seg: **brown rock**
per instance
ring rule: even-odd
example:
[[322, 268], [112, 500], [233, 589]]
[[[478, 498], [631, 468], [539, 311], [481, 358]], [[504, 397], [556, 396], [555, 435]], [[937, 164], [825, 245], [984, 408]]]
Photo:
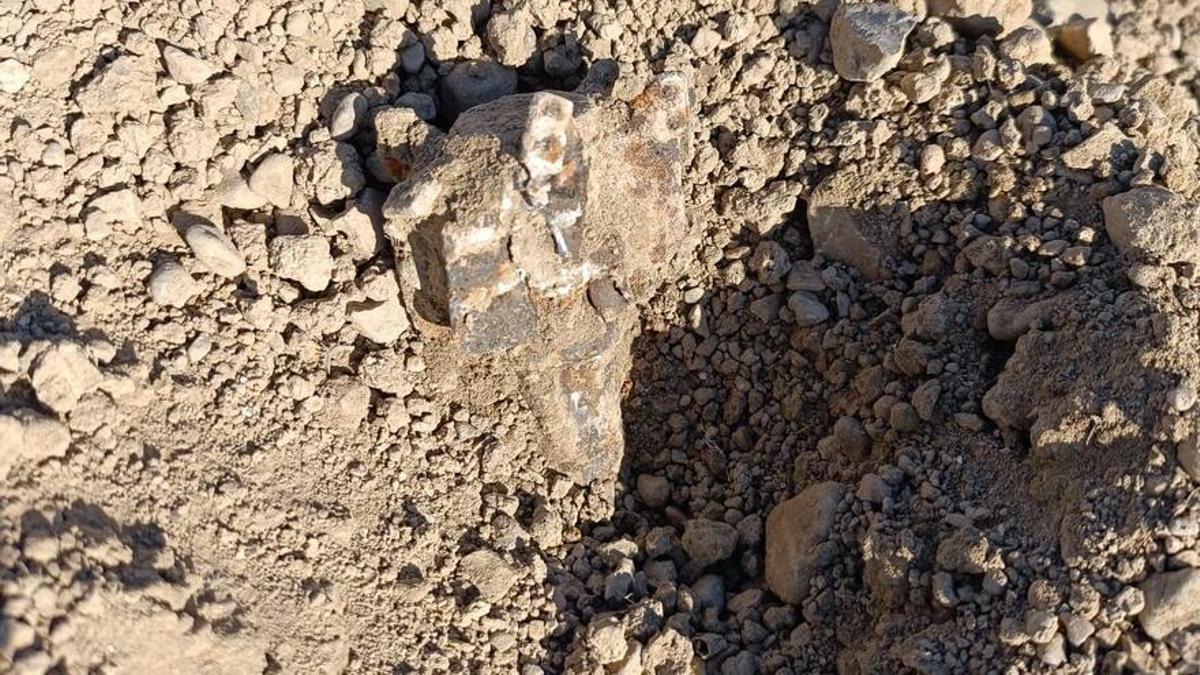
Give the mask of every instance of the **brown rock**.
[[824, 482], [809, 487], [798, 495], [777, 505], [767, 517], [766, 531], [765, 577], [769, 589], [786, 602], [798, 605], [807, 596], [811, 579], [822, 563], [818, 547], [828, 536], [833, 526], [841, 500], [845, 493], [845, 486], [837, 482]]

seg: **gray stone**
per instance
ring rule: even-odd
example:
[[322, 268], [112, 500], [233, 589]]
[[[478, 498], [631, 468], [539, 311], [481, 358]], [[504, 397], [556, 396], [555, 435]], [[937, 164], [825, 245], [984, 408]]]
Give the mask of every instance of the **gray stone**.
[[378, 344], [391, 344], [396, 340], [409, 328], [410, 324], [406, 311], [397, 298], [391, 298], [381, 301], [352, 302], [347, 304], [347, 315], [351, 323], [362, 336]]
[[357, 132], [360, 122], [368, 110], [368, 100], [359, 92], [350, 92], [341, 98], [330, 119], [329, 129], [331, 137], [335, 140], [346, 140], [350, 138]]
[[504, 597], [516, 582], [518, 577], [517, 571], [513, 568], [498, 554], [486, 549], [480, 549], [465, 556], [458, 562], [458, 574], [474, 587], [485, 601], [494, 602]]
[[266, 198], [254, 192], [239, 172], [233, 171], [225, 174], [221, 182], [214, 186], [212, 190], [214, 197], [219, 204], [233, 209], [252, 210], [260, 208], [266, 204]]
[[437, 109], [435, 100], [427, 94], [419, 92], [407, 92], [396, 99], [395, 106], [412, 109], [420, 119], [428, 122], [434, 120], [437, 115]]
[[805, 291], [795, 291], [788, 297], [788, 308], [793, 315], [796, 323], [802, 327], [809, 327], [818, 325], [828, 320], [830, 315], [828, 308], [814, 295]]
[[515, 93], [517, 89], [517, 75], [514, 71], [492, 61], [469, 61], [458, 64], [441, 82], [443, 106], [450, 115], [457, 115], [471, 108]]
[[835, 69], [842, 78], [853, 81], [870, 81], [877, 80], [896, 67], [904, 53], [906, 37], [917, 26], [917, 17], [890, 4], [879, 2], [869, 2], [856, 4], [840, 3], [832, 18], [830, 34]]

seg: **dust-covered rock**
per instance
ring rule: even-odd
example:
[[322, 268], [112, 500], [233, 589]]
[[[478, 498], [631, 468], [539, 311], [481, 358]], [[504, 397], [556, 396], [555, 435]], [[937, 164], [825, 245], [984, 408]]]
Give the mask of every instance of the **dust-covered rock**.
[[766, 524], [765, 580], [771, 591], [787, 603], [800, 604], [808, 594], [812, 577], [822, 565], [827, 563], [828, 550], [821, 549], [821, 545], [830, 534], [846, 488], [840, 483], [830, 481], [810, 486], [799, 494], [777, 505], [769, 514]]
[[834, 13], [830, 29], [830, 39], [833, 50], [834, 65], [840, 77], [855, 81], [870, 81], [879, 79], [897, 65], [904, 52], [906, 38], [918, 22], [916, 17], [890, 4], [879, 2], [856, 4], [841, 3]]
[[1107, 198], [1103, 201], [1103, 208], [1105, 228], [1114, 244], [1121, 252], [1134, 260], [1150, 262], [1171, 263], [1187, 262], [1194, 264], [1200, 261], [1200, 232], [1193, 226], [1197, 213], [1196, 206], [1178, 195], [1164, 188], [1148, 186], [1135, 188], [1127, 192]]
[[1200, 622], [1200, 569], [1191, 568], [1170, 572], [1162, 572], [1151, 575], [1139, 587], [1145, 598], [1145, 606], [1136, 617], [1146, 634], [1155, 639], [1161, 639], [1174, 632]]
[[328, 286], [332, 276], [333, 260], [328, 241], [321, 235], [283, 235], [274, 237], [270, 244], [270, 257], [272, 268], [279, 277], [299, 282], [306, 290], [313, 292], [321, 292]]
[[209, 271], [220, 276], [231, 279], [240, 276], [246, 269], [245, 258], [230, 239], [213, 225], [206, 223], [196, 223], [187, 228], [183, 236], [198, 261]]

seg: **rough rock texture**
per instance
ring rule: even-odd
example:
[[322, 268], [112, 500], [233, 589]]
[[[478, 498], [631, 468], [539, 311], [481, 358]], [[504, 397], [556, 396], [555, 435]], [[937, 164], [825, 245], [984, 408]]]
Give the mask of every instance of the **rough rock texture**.
[[880, 78], [895, 67], [903, 56], [906, 38], [916, 25], [916, 17], [891, 5], [884, 3], [843, 4], [839, 5], [832, 18], [830, 33], [835, 68], [841, 77], [855, 81], [872, 81]]
[[1179, 571], [1155, 573], [1139, 586], [1145, 597], [1145, 606], [1138, 615], [1138, 620], [1146, 634], [1155, 639], [1163, 639], [1173, 632], [1200, 623], [1200, 569], [1184, 569]]
[[[622, 453], [619, 386], [628, 370], [636, 302], [644, 300], [658, 281], [655, 266], [685, 242], [687, 226], [679, 193], [681, 164], [689, 138], [688, 87], [682, 76], [666, 75], [653, 82], [631, 106], [577, 94], [543, 93], [502, 98], [461, 114], [434, 156], [393, 190], [384, 208], [407, 306], [413, 309], [417, 329], [435, 337], [446, 330], [464, 354], [505, 358], [521, 378], [524, 394], [541, 421], [549, 463], [585, 483], [614, 470]], [[639, 221], [629, 220], [627, 213], [641, 213]]]
[[824, 482], [807, 488], [796, 496], [781, 503], [772, 510], [766, 521], [765, 581], [770, 590], [786, 602], [798, 604], [808, 595], [811, 580], [820, 567], [831, 562], [828, 549], [822, 549], [821, 545], [830, 533], [845, 491], [844, 486], [835, 482]]
[[1200, 263], [1200, 232], [1195, 225], [1198, 213], [1196, 206], [1177, 194], [1163, 188], [1150, 186], [1135, 188], [1127, 192], [1106, 198], [1103, 203], [1105, 229], [1118, 250], [1129, 257], [1140, 261], [1172, 264], [1181, 262]]

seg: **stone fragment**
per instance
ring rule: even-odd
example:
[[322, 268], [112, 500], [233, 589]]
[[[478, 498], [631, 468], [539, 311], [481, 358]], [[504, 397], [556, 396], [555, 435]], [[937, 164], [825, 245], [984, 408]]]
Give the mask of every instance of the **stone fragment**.
[[1038, 646], [1037, 651], [1040, 660], [1044, 664], [1052, 668], [1058, 667], [1066, 661], [1066, 654], [1063, 635], [1056, 634], [1045, 643]]
[[646, 474], [639, 474], [636, 480], [636, 488], [639, 496], [646, 505], [651, 508], [660, 508], [666, 505], [670, 497], [671, 489], [670, 483], [665, 477]]
[[789, 309], [792, 313], [798, 326], [805, 327], [815, 326], [827, 321], [830, 315], [827, 307], [814, 294], [804, 291], [795, 291], [789, 296], [787, 304]]
[[196, 85], [205, 82], [216, 72], [215, 68], [206, 61], [177, 48], [171, 45], [165, 45], [162, 49], [162, 56], [168, 72], [172, 79], [183, 85]]
[[1051, 611], [1032, 608], [1026, 611], [1024, 619], [1024, 630], [1030, 641], [1039, 645], [1048, 643], [1057, 633], [1059, 622], [1058, 617]]
[[347, 316], [361, 336], [379, 344], [390, 344], [396, 340], [409, 328], [410, 324], [406, 311], [397, 298], [380, 301], [353, 302], [347, 305]]
[[345, 142], [337, 142], [323, 144], [312, 157], [309, 169], [309, 178], [318, 202], [324, 206], [330, 206], [342, 200], [356, 196], [365, 186], [366, 182], [358, 152], [353, 145]]
[[0, 414], [0, 479], [5, 478], [13, 466], [20, 462], [30, 461], [37, 462], [48, 458], [64, 456], [71, 443], [70, 433], [65, 425], [58, 420], [28, 409], [20, 408]]
[[693, 665], [694, 651], [690, 640], [673, 627], [669, 626], [655, 635], [647, 642], [643, 657], [643, 672], [658, 675], [683, 675], [690, 672]]
[[82, 397], [96, 390], [104, 379], [83, 347], [73, 342], [60, 342], [52, 345], [36, 358], [30, 373], [30, 380], [38, 400], [60, 415], [70, 413]]
[[251, 174], [248, 183], [250, 190], [277, 207], [284, 208], [290, 205], [294, 182], [294, 162], [291, 157], [283, 153], [271, 153], [262, 159]]
[[986, 34], [1002, 36], [1021, 26], [1032, 14], [1032, 0], [927, 0], [929, 15], [941, 17], [950, 23], [957, 29], [971, 36]]
[[337, 376], [326, 381], [321, 390], [321, 397], [324, 402], [324, 407], [320, 409], [319, 417], [324, 426], [337, 430], [349, 432], [356, 430], [369, 413], [371, 397], [371, 390], [366, 384], [347, 376]]
[[785, 602], [799, 605], [808, 594], [811, 578], [826, 562], [827, 554], [820, 546], [832, 531], [841, 501], [846, 491], [844, 484], [830, 481], [810, 486], [798, 495], [775, 506], [767, 518], [766, 530], [765, 577], [768, 588]]
[[1108, 161], [1117, 153], [1133, 154], [1136, 150], [1131, 139], [1123, 133], [1116, 124], [1109, 122], [1079, 144], [1062, 153], [1062, 160], [1064, 164], [1071, 168], [1079, 170], [1093, 170], [1099, 165]]
[[533, 29], [531, 13], [524, 4], [515, 9], [497, 12], [489, 18], [486, 31], [487, 43], [502, 64], [515, 68], [524, 65], [533, 55], [537, 47], [537, 39]]
[[1049, 64], [1054, 63], [1053, 45], [1049, 36], [1044, 29], [1035, 24], [1026, 24], [1014, 30], [1003, 39], [999, 46], [999, 51], [1002, 56], [1017, 61], [1026, 65]]
[[583, 641], [587, 654], [602, 666], [615, 663], [621, 660], [627, 652], [627, 645], [624, 626], [618, 615], [611, 614], [597, 617], [588, 624]]
[[1144, 595], [1144, 607], [1137, 617], [1145, 633], [1154, 640], [1161, 640], [1177, 630], [1200, 623], [1200, 569], [1190, 568], [1175, 571], [1154, 573], [1138, 586]]
[[188, 227], [184, 234], [184, 238], [198, 261], [213, 273], [226, 278], [235, 278], [245, 272], [246, 267], [245, 258], [229, 238], [213, 225], [206, 223], [195, 223]]
[[225, 174], [222, 180], [212, 189], [214, 200], [223, 206], [235, 209], [250, 210], [259, 209], [267, 203], [266, 198], [251, 190], [247, 182], [238, 171], [232, 171]]
[[1062, 25], [1075, 18], [1105, 18], [1109, 12], [1109, 0], [1036, 0], [1034, 16], [1045, 25], [1052, 26]]
[[382, 108], [373, 114], [376, 133], [376, 148], [374, 153], [368, 157], [367, 167], [376, 178], [385, 182], [396, 183], [406, 180], [415, 168], [431, 160], [437, 153], [445, 137], [443, 132], [422, 119], [415, 110], [403, 107]]
[[516, 375], [520, 391], [542, 432], [539, 446], [549, 465], [582, 484], [614, 471], [623, 450], [620, 386], [614, 383], [628, 372], [636, 307], [658, 284], [663, 261], [671, 262], [692, 234], [682, 207], [682, 163], [689, 141], [688, 85], [678, 74], [665, 74], [652, 81], [632, 105], [596, 94], [552, 92], [507, 96], [458, 114], [433, 161], [423, 160], [392, 191], [384, 208], [405, 307], [425, 341], [443, 341], [451, 349], [426, 351], [454, 355], [450, 369], [474, 360]]
[[702, 518], [695, 518], [686, 523], [682, 539], [683, 548], [693, 562], [702, 568], [729, 558], [736, 549], [738, 541], [738, 532], [734, 527], [726, 523]]
[[1179, 443], [1177, 447], [1177, 459], [1181, 467], [1193, 481], [1200, 482], [1200, 437], [1196, 434], [1192, 434]]
[[299, 282], [307, 290], [313, 292], [321, 292], [327, 287], [332, 277], [333, 261], [328, 241], [320, 235], [284, 235], [275, 237], [270, 244], [269, 252], [272, 267], [276, 274], [282, 278]]
[[330, 119], [329, 128], [332, 139], [340, 141], [349, 139], [357, 132], [360, 122], [367, 112], [368, 106], [368, 101], [360, 92], [350, 92], [340, 99]]
[[199, 290], [197, 283], [187, 270], [176, 261], [167, 261], [157, 265], [147, 281], [147, 289], [155, 302], [161, 305], [173, 307], [184, 307]]
[[1153, 262], [1167, 264], [1183, 263], [1200, 264], [1200, 229], [1195, 226], [1198, 214], [1195, 206], [1173, 192], [1157, 186], [1144, 186], [1106, 198], [1102, 203], [1106, 231], [1113, 243], [1121, 253], [1138, 262]]
[[832, 18], [830, 34], [835, 69], [841, 77], [848, 80], [864, 82], [877, 80], [896, 67], [904, 53], [906, 39], [917, 23], [917, 17], [890, 4], [879, 2], [856, 3], [840, 3]]
[[1079, 647], [1090, 637], [1095, 633], [1095, 625], [1091, 621], [1073, 613], [1068, 615], [1064, 622], [1065, 631], [1067, 640], [1072, 646]]
[[883, 275], [885, 261], [895, 247], [899, 229], [896, 216], [874, 207], [863, 207], [858, 203], [863, 193], [863, 177], [852, 170], [842, 170], [826, 178], [813, 190], [808, 203], [808, 220], [814, 247], [817, 253], [855, 267], [865, 276], [871, 279], [879, 279]]
[[85, 114], [126, 114], [130, 111], [142, 111], [148, 109], [157, 98], [156, 69], [153, 59], [124, 54], [109, 63], [78, 92], [74, 100]]
[[31, 75], [30, 68], [16, 59], [8, 58], [0, 61], [0, 91], [10, 94], [17, 94], [29, 82]]
[[781, 283], [786, 277], [791, 265], [787, 252], [777, 241], [763, 240], [755, 248], [748, 262], [748, 267], [755, 275], [760, 284], [770, 286]]
[[458, 574], [475, 588], [483, 599], [489, 602], [494, 602], [503, 598], [517, 581], [518, 573], [501, 556], [491, 550], [481, 549], [464, 556], [458, 563]]
[[1076, 18], [1058, 27], [1055, 31], [1055, 43], [1065, 52], [1079, 61], [1087, 61], [1098, 56], [1109, 56], [1113, 54], [1114, 48], [1111, 27], [1106, 18]]
[[125, 188], [105, 193], [94, 198], [89, 202], [89, 206], [97, 209], [114, 221], [132, 225], [140, 225], [142, 214], [142, 203], [140, 199], [131, 189]]
[[842, 416], [834, 424], [832, 434], [834, 441], [841, 452], [852, 461], [861, 461], [869, 455], [871, 447], [871, 440], [862, 424], [857, 418], [849, 416]]
[[442, 106], [445, 113], [455, 116], [471, 108], [515, 93], [517, 89], [517, 77], [516, 72], [493, 61], [466, 61], [457, 65], [441, 82]]
[[357, 262], [372, 258], [380, 251], [383, 241], [383, 219], [381, 210], [387, 195], [377, 190], [368, 188], [358, 195], [353, 204], [347, 207], [345, 211], [331, 219], [330, 223], [334, 229], [344, 235], [346, 252]]

